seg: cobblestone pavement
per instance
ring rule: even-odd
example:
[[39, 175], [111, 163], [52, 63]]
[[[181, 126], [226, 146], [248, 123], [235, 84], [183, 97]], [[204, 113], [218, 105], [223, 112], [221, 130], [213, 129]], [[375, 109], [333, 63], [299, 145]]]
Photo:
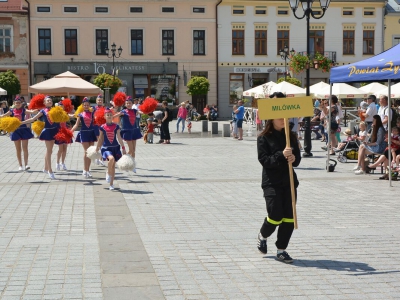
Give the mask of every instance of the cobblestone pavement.
[[[0, 179], [0, 299], [305, 299], [400, 299], [400, 263], [399, 203], [400, 182], [394, 182], [391, 188], [387, 181], [378, 180], [379, 174], [355, 176], [351, 170], [355, 163], [338, 164], [334, 173], [325, 172], [325, 153], [320, 150], [321, 142], [313, 141], [314, 159], [303, 159], [297, 171], [300, 182], [297, 210], [299, 229], [294, 232], [288, 251], [296, 261], [290, 266], [275, 260], [274, 234], [269, 240], [269, 253], [264, 256], [256, 249], [256, 237], [266, 213], [260, 185], [261, 167], [257, 161], [255, 132], [242, 141], [199, 133], [202, 124], [193, 122], [193, 134], [173, 134], [171, 145], [144, 144], [140, 140], [137, 150], [138, 174], [117, 173], [116, 191], [108, 192], [104, 177], [104, 167], [93, 167], [94, 180], [84, 180], [81, 175], [83, 151], [78, 143], [69, 147], [66, 163], [70, 171], [56, 173], [58, 180], [52, 182], [42, 173], [44, 146], [39, 140], [29, 142], [31, 172], [19, 172], [12, 144], [6, 136], [0, 137], [2, 160]], [[175, 132], [174, 122], [170, 127]]]

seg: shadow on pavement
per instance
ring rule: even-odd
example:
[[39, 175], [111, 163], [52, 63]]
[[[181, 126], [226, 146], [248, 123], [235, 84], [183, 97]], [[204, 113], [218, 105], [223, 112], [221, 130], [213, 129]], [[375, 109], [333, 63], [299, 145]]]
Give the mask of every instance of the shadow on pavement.
[[372, 274], [377, 270], [365, 263], [355, 262], [340, 261], [330, 260], [314, 260], [294, 259], [293, 265], [297, 267], [302, 267], [313, 268], [324, 269], [340, 271], [355, 272], [369, 272], [367, 273]]
[[324, 168], [320, 168], [306, 167], [295, 167], [295, 169], [306, 170], [325, 170]]
[[198, 179], [196, 178], [177, 178], [177, 180], [189, 181], [196, 180]]
[[149, 191], [143, 191], [131, 190], [127, 190], [115, 188], [115, 190], [117, 190], [121, 192], [121, 193], [134, 194], [142, 195], [149, 194], [153, 194], [153, 192]]

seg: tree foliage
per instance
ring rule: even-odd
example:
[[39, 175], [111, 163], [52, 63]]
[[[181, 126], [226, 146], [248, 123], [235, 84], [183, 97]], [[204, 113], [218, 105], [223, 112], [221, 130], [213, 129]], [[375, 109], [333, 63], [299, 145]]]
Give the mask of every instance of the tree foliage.
[[196, 76], [191, 78], [187, 84], [187, 88], [188, 88], [186, 92], [187, 94], [192, 96], [197, 95], [205, 95], [207, 94], [209, 90], [210, 84], [208, 79], [204, 77], [198, 77]]
[[[286, 80], [286, 82], [288, 82], [299, 87], [301, 87], [301, 81], [299, 79], [292, 77], [287, 77]], [[279, 83], [285, 81], [285, 79], [286, 78], [282, 77], [280, 78], [279, 78], [277, 83]]]
[[0, 87], [7, 91], [7, 94], [11, 96], [12, 95], [16, 95], [20, 93], [21, 91], [21, 87], [20, 82], [18, 78], [11, 70], [8, 70], [5, 72], [0, 73]]
[[115, 94], [122, 85], [122, 80], [117, 77], [115, 77], [109, 74], [104, 73], [99, 75], [95, 78], [93, 83], [97, 86], [103, 90], [106, 88], [110, 88], [110, 94]]

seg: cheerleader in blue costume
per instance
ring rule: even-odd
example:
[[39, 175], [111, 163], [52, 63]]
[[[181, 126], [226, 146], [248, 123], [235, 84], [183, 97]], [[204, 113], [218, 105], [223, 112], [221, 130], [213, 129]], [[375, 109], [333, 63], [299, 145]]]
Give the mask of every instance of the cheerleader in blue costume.
[[[55, 144], [58, 145], [59, 149], [57, 153], [57, 162], [56, 167], [57, 171], [63, 170], [66, 171], [68, 170], [65, 164], [66, 155], [67, 153], [67, 149], [68, 145], [72, 144], [73, 140], [72, 139], [68, 142], [58, 141], [56, 139]], [[69, 128], [71, 127], [65, 122], [59, 124], [61, 125], [59, 126]], [[62, 100], [58, 102], [58, 106], [59, 106], [64, 109], [63, 102]], [[69, 114], [70, 117], [73, 117], [73, 114]]]
[[[94, 107], [94, 108], [95, 113], [97, 109], [104, 107], [103, 96], [102, 94], [99, 94], [96, 99], [96, 104], [98, 105]], [[101, 126], [95, 125], [94, 124], [94, 128], [97, 139], [98, 138], [100, 133], [99, 128]], [[95, 163], [97, 164], [95, 165], [100, 165], [104, 166], [104, 164], [102, 160], [96, 159]]]
[[[22, 124], [19, 128], [10, 134], [11, 141], [13, 141], [16, 149], [17, 158], [19, 163], [19, 171], [29, 170], [30, 168], [28, 165], [28, 158], [29, 154], [28, 149], [28, 140], [34, 137], [30, 129], [26, 124]], [[20, 121], [24, 121], [29, 114], [37, 113], [37, 110], [26, 110], [22, 105], [21, 99], [18, 96], [14, 101], [14, 108], [12, 108], [6, 113], [0, 116], [1, 117], [9, 116], [18, 118]], [[24, 166], [22, 163], [22, 150], [24, 154]]]
[[89, 100], [86, 96], [82, 102], [83, 107], [84, 111], [78, 115], [77, 122], [71, 130], [74, 132], [79, 126], [81, 123], [81, 129], [76, 138], [76, 142], [81, 143], [84, 149], [84, 169], [82, 175], [86, 178], [92, 177], [90, 170], [91, 159], [86, 156], [86, 152], [89, 147], [94, 145], [97, 140], [94, 129], [94, 112], [90, 110], [90, 104]]
[[110, 185], [109, 190], [115, 190], [113, 185], [115, 174], [115, 164], [122, 156], [120, 148], [121, 146], [123, 154], [127, 154], [126, 153], [124, 145], [120, 132], [120, 126], [112, 122], [113, 117], [113, 113], [110, 109], [106, 109], [105, 114], [106, 123], [99, 127], [100, 133], [99, 138], [96, 149], [98, 153], [100, 149], [103, 160], [108, 160], [108, 170], [106, 174], [106, 180]]
[[48, 113], [50, 110], [53, 104], [52, 98], [49, 96], [45, 96], [44, 103], [46, 108], [41, 110], [35, 117], [29, 119], [22, 122], [24, 124], [31, 123], [40, 118], [45, 124], [44, 128], [39, 136], [39, 140], [45, 141], [46, 147], [45, 162], [45, 166], [43, 170], [44, 173], [48, 173], [49, 177], [53, 180], [56, 179], [53, 172], [51, 165], [51, 157], [55, 140], [55, 136], [58, 132], [60, 125], [59, 123], [55, 123], [51, 121]]
[[[115, 115], [113, 116], [116, 117], [121, 116], [122, 121], [122, 125], [121, 134], [123, 140], [126, 141], [129, 149], [128, 153], [135, 159], [136, 141], [142, 137], [140, 129], [136, 124], [136, 118], [137, 110], [132, 108], [133, 104], [132, 97], [128, 96], [125, 103], [126, 109], [123, 110]], [[132, 171], [136, 173], [136, 168]]]

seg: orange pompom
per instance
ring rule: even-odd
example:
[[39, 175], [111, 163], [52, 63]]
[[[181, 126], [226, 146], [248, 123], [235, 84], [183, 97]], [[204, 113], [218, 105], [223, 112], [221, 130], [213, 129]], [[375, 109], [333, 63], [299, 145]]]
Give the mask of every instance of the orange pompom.
[[141, 111], [145, 114], [153, 113], [159, 103], [156, 99], [152, 98], [146, 98], [143, 103], [144, 104], [140, 105], [140, 111]]
[[117, 92], [114, 96], [113, 99], [114, 105], [117, 106], [123, 106], [126, 100], [127, 96], [125, 93], [121, 92]]
[[94, 124], [100, 126], [106, 123], [106, 120], [104, 116], [105, 112], [105, 107], [98, 107], [95, 112], [94, 115]]
[[31, 110], [39, 110], [45, 108], [44, 99], [45, 99], [45, 95], [43, 94], [38, 94], [34, 96], [29, 103], [28, 108]]
[[55, 136], [54, 138], [59, 142], [68, 143], [70, 143], [72, 139], [73, 135], [72, 131], [68, 129], [65, 127], [60, 127], [59, 131], [58, 132]]
[[64, 110], [68, 113], [72, 112], [72, 111], [74, 108], [73, 104], [72, 106], [72, 101], [68, 98], [64, 98], [66, 99], [62, 100], [62, 104], [64, 108]]

